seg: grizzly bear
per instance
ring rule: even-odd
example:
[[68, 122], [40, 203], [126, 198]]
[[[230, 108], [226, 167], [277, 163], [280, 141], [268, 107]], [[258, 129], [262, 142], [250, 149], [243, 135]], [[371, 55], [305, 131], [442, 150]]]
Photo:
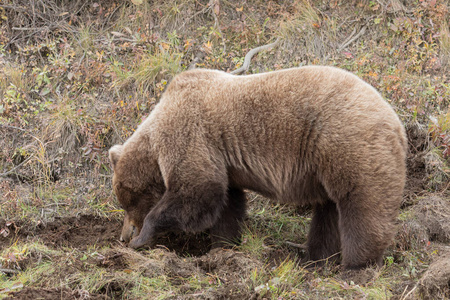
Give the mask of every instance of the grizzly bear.
[[174, 78], [152, 112], [123, 145], [115, 145], [108, 152], [114, 173], [113, 190], [126, 213], [121, 238], [134, 248], [153, 243], [160, 234], [174, 231], [195, 232], [209, 231], [213, 241], [238, 241], [241, 224], [246, 214], [246, 199], [244, 190], [250, 190], [280, 202], [313, 206], [314, 212], [307, 241], [309, 259], [316, 261], [340, 254], [344, 269], [359, 269], [375, 263], [381, 266], [383, 253], [395, 235], [395, 223], [402, 197], [405, 181], [405, 159], [407, 144], [404, 128], [395, 112], [373, 87], [349, 72], [333, 67], [309, 66], [253, 75], [237, 76], [220, 71], [198, 69], [181, 73]]

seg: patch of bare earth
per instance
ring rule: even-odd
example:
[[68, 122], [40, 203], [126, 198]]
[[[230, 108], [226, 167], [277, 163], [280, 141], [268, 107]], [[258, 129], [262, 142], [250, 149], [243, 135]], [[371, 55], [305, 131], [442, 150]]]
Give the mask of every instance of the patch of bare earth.
[[444, 243], [450, 243], [450, 201], [435, 195], [432, 196], [422, 199], [417, 203], [413, 209], [418, 220], [422, 227], [426, 229], [428, 236], [429, 241], [434, 241]]
[[0, 236], [0, 249], [7, 247], [14, 243], [22, 241], [40, 240], [46, 245], [52, 247], [69, 247], [81, 249], [85, 249], [90, 245], [95, 245], [100, 247], [113, 245], [119, 243], [118, 239], [121, 227], [121, 223], [116, 220], [98, 217], [90, 215], [83, 215], [79, 217], [56, 218], [54, 221], [33, 226], [29, 224], [17, 223], [7, 223], [3, 220], [0, 220], [0, 228], [8, 230], [8, 236]]
[[177, 233], [170, 233], [158, 238], [156, 244], [160, 247], [165, 248], [176, 253], [181, 256], [199, 256], [204, 255], [210, 250], [211, 246], [211, 242], [208, 234], [204, 233], [195, 234]]
[[407, 179], [405, 189], [405, 196], [404, 205], [411, 205], [413, 199], [416, 195], [421, 193], [426, 189], [428, 177], [427, 172], [426, 161], [425, 157], [428, 152], [429, 143], [428, 145], [428, 138], [426, 128], [417, 124], [405, 126], [408, 139], [408, 146], [409, 150], [407, 156]]
[[434, 260], [428, 269], [421, 278], [418, 283], [418, 293], [422, 299], [450, 299], [450, 250], [447, 251]]

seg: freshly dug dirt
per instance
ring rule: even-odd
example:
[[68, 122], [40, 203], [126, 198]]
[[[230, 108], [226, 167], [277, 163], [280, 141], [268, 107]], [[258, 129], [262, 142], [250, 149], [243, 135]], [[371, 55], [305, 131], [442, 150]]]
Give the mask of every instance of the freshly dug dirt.
[[63, 247], [63, 246], [76, 248], [84, 250], [88, 246], [96, 245], [100, 247], [118, 244], [121, 227], [120, 221], [103, 218], [90, 215], [83, 215], [79, 217], [58, 218], [51, 222], [46, 223], [42, 223], [35, 227], [28, 224], [14, 223], [7, 226], [4, 220], [0, 220], [0, 228], [7, 228], [10, 233], [6, 236], [0, 236], [0, 250], [4, 247], [9, 246], [18, 240], [27, 240], [36, 239], [40, 240], [46, 245], [50, 247]]
[[197, 234], [177, 233], [170, 233], [157, 239], [156, 244], [160, 246], [176, 253], [181, 256], [200, 256], [206, 254], [210, 250], [211, 242], [208, 234], [204, 233]]
[[419, 199], [416, 204], [408, 208], [407, 207], [410, 217], [401, 223], [395, 239], [397, 249], [403, 251], [408, 251], [411, 249], [423, 247], [431, 242], [436, 243], [446, 243], [450, 242], [450, 199], [441, 197], [435, 194], [431, 196]]
[[435, 195], [421, 200], [415, 205], [414, 210], [418, 218], [418, 220], [423, 227], [426, 228], [430, 241], [435, 241], [439, 242], [446, 243], [450, 242], [450, 200], [442, 198]]
[[107, 254], [103, 259], [99, 260], [97, 260], [96, 265], [107, 269], [116, 270], [122, 270], [126, 268], [127, 264], [124, 258], [124, 253], [122, 253], [114, 251], [111, 251], [107, 253]]
[[255, 292], [248, 288], [251, 280], [251, 273], [257, 269], [261, 270], [263, 266], [262, 262], [248, 257], [244, 254], [233, 250], [217, 249], [213, 249], [207, 254], [194, 260], [194, 263], [207, 274], [214, 274], [221, 283], [222, 287], [213, 291], [208, 291], [203, 295], [205, 299], [250, 299], [256, 296]]
[[262, 262], [249, 258], [244, 254], [233, 250], [219, 249], [213, 249], [207, 254], [194, 260], [198, 266], [207, 273], [215, 273], [225, 281], [229, 281], [230, 277], [236, 276], [245, 278], [250, 277], [251, 272], [258, 268], [262, 268]]
[[420, 298], [427, 299], [450, 299], [450, 251], [447, 251], [436, 259], [434, 261], [427, 270], [419, 281], [418, 285], [419, 289]]
[[407, 156], [407, 179], [405, 189], [405, 196], [404, 205], [408, 206], [412, 204], [411, 201], [414, 196], [426, 189], [428, 178], [425, 157], [428, 151], [428, 137], [426, 129], [416, 124], [406, 126], [406, 131], [408, 138], [408, 146], [409, 150]]
[[[78, 217], [58, 218], [51, 222], [39, 224], [37, 227], [29, 224], [17, 223], [8, 223], [4, 220], [0, 220], [0, 229], [7, 230], [8, 234], [0, 235], [0, 249], [7, 247], [17, 241], [37, 239], [41, 241], [46, 245], [50, 247], [70, 247], [84, 250], [89, 246], [97, 245], [98, 247], [120, 245], [119, 239], [122, 223], [117, 220], [98, 217], [90, 215], [83, 215]], [[208, 234], [199, 234], [171, 233], [158, 239], [156, 244], [160, 246], [176, 253], [181, 256], [200, 256], [206, 254], [210, 248], [210, 240]]]

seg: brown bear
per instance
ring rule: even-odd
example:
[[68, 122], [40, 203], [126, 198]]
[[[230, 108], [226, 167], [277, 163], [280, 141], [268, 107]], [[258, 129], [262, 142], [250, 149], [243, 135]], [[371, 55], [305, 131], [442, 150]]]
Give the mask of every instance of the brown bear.
[[381, 265], [383, 252], [392, 240], [405, 182], [405, 156], [407, 145], [404, 129], [397, 115], [374, 88], [349, 72], [333, 67], [309, 66], [254, 75], [238, 76], [215, 70], [192, 70], [177, 75], [168, 86], [159, 103], [131, 137], [122, 145], [114, 145], [108, 153], [114, 170], [113, 188], [126, 214], [121, 238], [134, 248], [153, 243], [158, 235], [172, 231], [199, 232], [209, 230], [213, 241], [238, 239], [246, 208], [245, 188], [280, 202], [301, 205], [310, 204], [315, 208], [307, 243], [310, 260], [320, 260], [341, 252], [343, 266], [347, 269], [358, 269], [374, 263]]

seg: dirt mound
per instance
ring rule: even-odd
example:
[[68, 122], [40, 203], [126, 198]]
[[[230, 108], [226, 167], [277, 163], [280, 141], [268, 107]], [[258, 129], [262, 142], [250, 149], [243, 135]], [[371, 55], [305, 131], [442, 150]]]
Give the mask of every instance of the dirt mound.
[[29, 224], [17, 223], [6, 223], [0, 219], [0, 228], [7, 229], [9, 234], [5, 236], [0, 236], [0, 249], [8, 246], [19, 240], [25, 240], [38, 239], [48, 246], [55, 247], [59, 247], [66, 246], [85, 250], [88, 245], [95, 245], [99, 247], [108, 246], [112, 244], [118, 243], [121, 227], [120, 221], [88, 215], [83, 215], [79, 217], [58, 218], [51, 222], [45, 223], [41, 223], [36, 227]]
[[213, 249], [207, 254], [199, 258], [195, 261], [199, 267], [208, 273], [214, 273], [226, 280], [230, 275], [235, 276], [237, 275], [244, 278], [249, 277], [251, 273], [257, 268], [262, 268], [262, 263], [249, 257], [244, 254], [233, 250], [219, 249]]
[[433, 150], [434, 146], [430, 140], [429, 132], [427, 127], [417, 123], [405, 125], [408, 139], [408, 144], [409, 150], [407, 156], [407, 179], [405, 187], [405, 198], [403, 206], [409, 206], [414, 203], [415, 196], [423, 194], [427, 191], [442, 191], [448, 188], [449, 173], [445, 161], [438, 152]]
[[110, 251], [105, 255], [101, 258], [97, 260], [95, 264], [100, 267], [101, 267], [114, 270], [122, 270], [126, 268], [127, 264], [124, 257], [124, 253], [114, 251]]
[[450, 201], [437, 196], [432, 196], [421, 200], [414, 206], [414, 210], [419, 222], [427, 231], [430, 241], [436, 241], [444, 243], [450, 242]]
[[450, 199], [446, 199], [436, 195], [420, 199], [415, 205], [408, 207], [406, 214], [410, 216], [404, 221], [402, 221], [396, 237], [396, 246], [395, 248], [401, 251], [408, 251], [412, 249], [422, 248], [431, 242], [446, 243], [450, 242]]
[[409, 150], [407, 156], [407, 179], [405, 189], [405, 204], [410, 204], [411, 198], [426, 189], [428, 178], [427, 174], [426, 161], [425, 157], [429, 147], [428, 136], [426, 128], [417, 124], [405, 125], [408, 139]]
[[252, 272], [263, 269], [263, 265], [260, 261], [250, 258], [244, 254], [233, 250], [217, 249], [213, 249], [207, 254], [194, 260], [198, 267], [208, 274], [214, 274], [217, 280], [221, 282], [222, 287], [213, 291], [208, 291], [203, 295], [205, 299], [249, 299], [253, 297], [255, 293], [249, 287], [251, 283]]
[[22, 299], [26, 300], [33, 299], [46, 299], [51, 300], [53, 299], [58, 300], [63, 299], [67, 300], [76, 299], [91, 299], [95, 300], [106, 299], [110, 299], [110, 297], [104, 295], [96, 294], [90, 294], [89, 292], [76, 290], [77, 291], [72, 291], [68, 289], [41, 289], [29, 288], [25, 288], [17, 292], [11, 292], [6, 299]]
[[421, 298], [426, 299], [450, 299], [450, 251], [447, 251], [433, 262], [425, 273], [419, 281], [418, 285]]

